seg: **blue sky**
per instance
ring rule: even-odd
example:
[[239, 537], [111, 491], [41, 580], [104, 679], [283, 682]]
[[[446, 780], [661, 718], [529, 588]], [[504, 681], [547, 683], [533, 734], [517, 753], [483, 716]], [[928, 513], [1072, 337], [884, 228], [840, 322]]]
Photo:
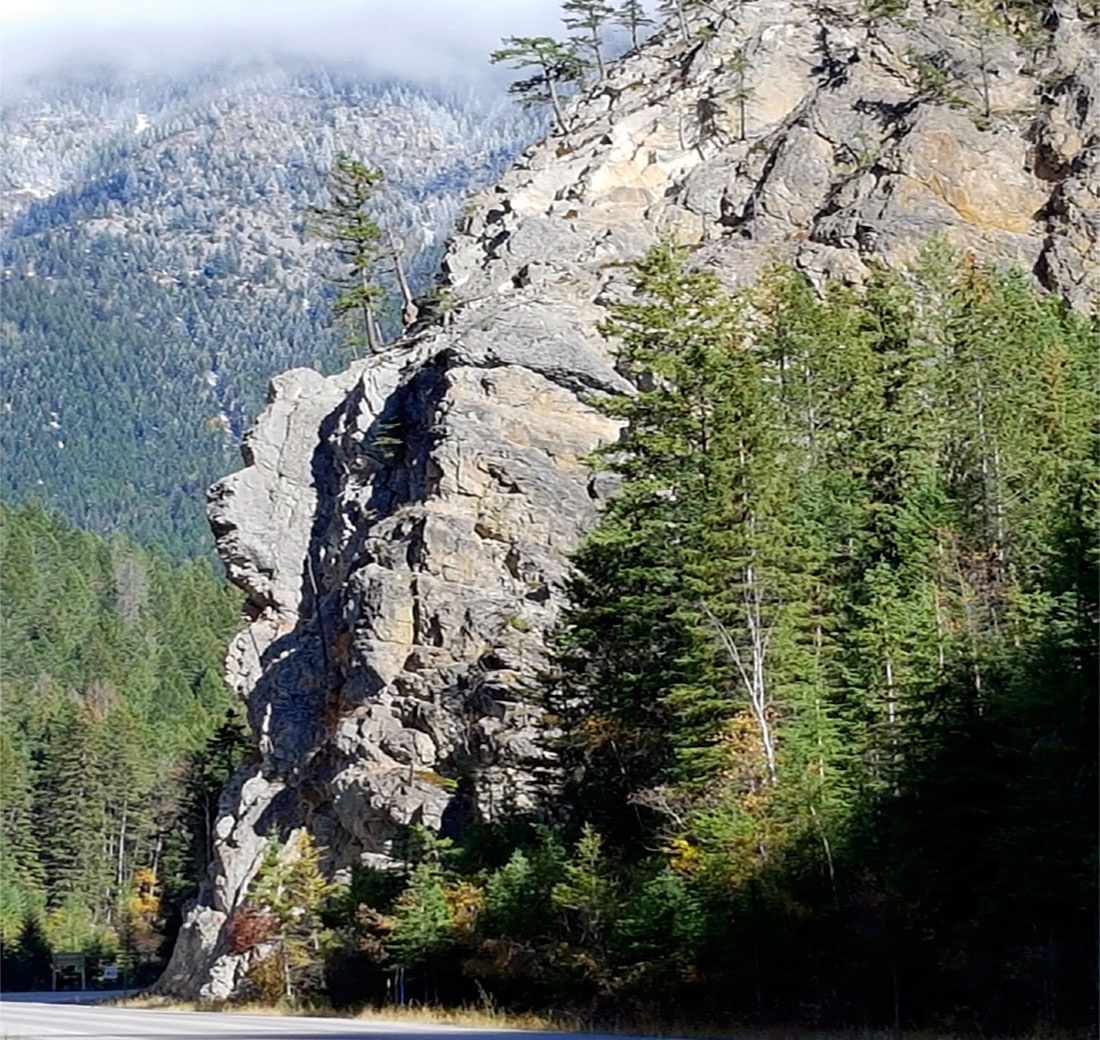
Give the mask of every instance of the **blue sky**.
[[0, 25], [5, 79], [10, 79], [36, 67], [80, 55], [115, 56], [127, 60], [158, 60], [177, 55], [185, 57], [233, 41], [243, 46], [289, 46], [363, 60], [386, 71], [400, 71], [412, 78], [481, 74], [488, 53], [504, 35], [557, 35], [562, 32], [558, 0], [277, 0], [0, 0]]

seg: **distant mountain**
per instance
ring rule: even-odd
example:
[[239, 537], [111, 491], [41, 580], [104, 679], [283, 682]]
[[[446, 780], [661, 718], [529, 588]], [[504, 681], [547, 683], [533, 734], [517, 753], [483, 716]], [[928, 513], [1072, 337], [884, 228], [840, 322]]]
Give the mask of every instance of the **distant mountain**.
[[0, 495], [11, 502], [34, 496], [93, 531], [120, 529], [142, 541], [160, 541], [177, 557], [206, 549], [208, 536], [202, 514], [202, 489], [232, 465], [239, 437], [262, 403], [270, 374], [306, 364], [329, 372], [341, 361], [337, 338], [329, 328], [331, 291], [324, 279], [326, 245], [304, 233], [304, 208], [324, 199], [326, 175], [337, 152], [345, 151], [385, 170], [389, 190], [379, 205], [378, 218], [405, 246], [414, 289], [427, 286], [465, 193], [491, 182], [540, 130], [538, 121], [501, 99], [375, 79], [362, 68], [284, 56], [140, 75], [98, 65], [37, 78], [12, 91], [2, 113], [6, 160], [0, 181], [0, 213], [3, 217], [3, 320], [0, 326]]

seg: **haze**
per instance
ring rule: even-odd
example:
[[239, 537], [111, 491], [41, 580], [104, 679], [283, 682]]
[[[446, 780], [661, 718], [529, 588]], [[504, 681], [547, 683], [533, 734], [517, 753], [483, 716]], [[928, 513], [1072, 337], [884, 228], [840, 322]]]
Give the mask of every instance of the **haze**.
[[104, 59], [130, 67], [162, 66], [164, 62], [284, 49], [361, 62], [380, 73], [436, 82], [476, 82], [488, 76], [487, 54], [507, 35], [561, 34], [560, 11], [555, 0], [538, 0], [520, 5], [504, 0], [426, 0], [407, 7], [383, 0], [167, 0], [0, 0], [2, 75], [5, 88], [11, 88], [28, 75], [59, 64]]

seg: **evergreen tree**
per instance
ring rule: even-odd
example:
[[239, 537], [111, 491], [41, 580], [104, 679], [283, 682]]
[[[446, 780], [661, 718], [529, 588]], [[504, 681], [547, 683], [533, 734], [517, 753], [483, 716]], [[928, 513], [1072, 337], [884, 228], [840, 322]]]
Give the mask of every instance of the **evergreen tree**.
[[558, 919], [550, 894], [563, 875], [565, 852], [554, 834], [546, 833], [535, 847], [515, 849], [504, 864], [489, 875], [485, 885], [485, 905], [479, 923], [483, 934], [495, 938], [500, 937], [526, 944], [546, 941], [554, 934]]
[[[159, 553], [142, 550], [118, 537], [106, 543], [33, 505], [14, 510], [0, 505], [0, 605], [6, 621], [0, 667], [4, 701], [0, 737], [4, 812], [0, 819], [0, 937], [10, 941], [28, 914], [41, 914], [51, 941], [110, 943], [124, 925], [122, 907], [139, 871], [147, 870], [170, 889], [169, 910], [190, 894], [208, 860], [183, 864], [171, 858], [183, 795], [177, 772], [187, 755], [204, 742], [233, 698], [223, 682], [213, 680], [238, 617], [237, 596], [215, 581], [205, 562], [172, 568]], [[155, 917], [158, 939], [163, 935], [161, 917]]]
[[747, 103], [751, 100], [755, 93], [754, 89], [748, 86], [746, 80], [749, 64], [744, 48], [737, 48], [726, 60], [727, 67], [736, 74], [737, 84], [729, 99], [737, 103], [739, 112], [739, 140], [746, 141], [747, 129]]
[[[977, 949], [1040, 981], [1013, 1001], [1050, 1015], [1058, 986], [1084, 992], [1049, 960], [1038, 966], [1028, 943], [1029, 899], [1047, 906], [1050, 950], [1077, 948], [1085, 935], [1044, 897], [1061, 886], [1081, 907], [1086, 801], [1063, 784], [1070, 774], [1095, 776], [1095, 749], [1086, 754], [1064, 727], [1088, 731], [1080, 683], [1096, 675], [1095, 537], [1083, 535], [1082, 517], [1096, 500], [1095, 447], [1095, 330], [1012, 275], [965, 263], [934, 246], [909, 274], [876, 271], [862, 291], [833, 287], [820, 297], [793, 271], [770, 271], [741, 310], [707, 276], [685, 271], [670, 250], [658, 249], [635, 268], [636, 300], [614, 306], [607, 328], [639, 390], [602, 406], [630, 424], [600, 459], [623, 483], [578, 551], [556, 697], [567, 723], [566, 761], [583, 772], [577, 810], [602, 826], [619, 850], [659, 836], [675, 876], [692, 879], [687, 892], [653, 872], [652, 909], [625, 912], [622, 941], [677, 901], [705, 891], [707, 924], [691, 932], [695, 958], [720, 957], [707, 929], [725, 929], [756, 949], [756, 978], [763, 958], [794, 965], [794, 947], [775, 938], [794, 926], [783, 907], [807, 899], [822, 928], [842, 927], [844, 900], [872, 900], [874, 932], [853, 955], [862, 963], [892, 965], [886, 989], [939, 985], [938, 949]], [[1005, 871], [997, 856], [1019, 840], [1076, 851], [1037, 870]], [[876, 994], [852, 977], [841, 984], [872, 1008]], [[958, 988], [989, 995], [976, 968]], [[616, 972], [596, 957], [593, 976], [609, 980]]]
[[310, 210], [310, 232], [333, 243], [336, 256], [343, 269], [332, 278], [339, 291], [334, 307], [337, 318], [349, 319], [350, 330], [344, 345], [358, 358], [359, 347], [367, 346], [369, 353], [376, 353], [383, 348], [377, 313], [385, 294], [376, 279], [376, 271], [382, 252], [380, 244], [382, 233], [372, 214], [375, 199], [383, 180], [382, 172], [342, 153], [336, 158], [329, 180], [329, 204], [325, 207], [315, 207]]
[[[683, 272], [681, 258], [666, 248], [655, 251], [636, 267], [635, 290], [645, 301], [619, 305], [603, 331], [621, 338], [620, 361], [647, 389], [606, 404], [607, 411], [630, 422], [621, 442], [614, 446], [611, 467], [624, 478], [622, 493], [609, 507], [599, 534], [584, 545], [576, 558], [582, 575], [574, 591], [583, 610], [572, 617], [568, 640], [579, 649], [605, 647], [607, 606], [594, 596], [601, 583], [617, 601], [635, 573], [653, 591], [644, 599], [631, 593], [627, 610], [637, 633], [667, 630], [669, 643], [654, 646], [664, 665], [624, 671], [617, 660], [610, 669], [590, 650], [583, 667], [595, 669], [592, 686], [607, 686], [618, 719], [659, 710], [679, 763], [665, 762], [662, 775], [690, 783], [703, 782], [724, 757], [719, 747], [725, 727], [743, 710], [751, 720], [757, 751], [751, 772], [763, 782], [774, 780], [775, 756], [771, 696], [766, 679], [775, 590], [768, 553], [778, 542], [771, 525], [782, 493], [756, 359], [741, 339], [739, 309], [720, 292], [713, 276]], [[624, 699], [623, 685], [635, 681], [640, 685]], [[603, 561], [609, 543], [615, 555]], [[656, 583], [667, 574], [664, 590]]]
[[690, 976], [702, 945], [706, 918], [704, 904], [683, 873], [667, 868], [645, 881], [623, 905], [613, 938], [616, 959], [626, 967], [630, 985], [651, 994], [675, 993]]
[[13, 949], [10, 968], [16, 976], [13, 980], [5, 976], [5, 988], [25, 990], [45, 990], [51, 983], [51, 949], [38, 918], [31, 913], [24, 920]]
[[293, 1006], [298, 1006], [303, 996], [317, 992], [322, 984], [321, 974], [320, 913], [333, 888], [320, 871], [320, 851], [309, 832], [299, 831], [284, 849], [275, 839], [269, 841], [259, 870], [251, 888], [250, 901], [255, 907], [271, 915], [275, 923], [274, 938], [285, 999]]
[[7, 899], [12, 902], [0, 916], [0, 938], [6, 941], [14, 938], [12, 933], [14, 923], [27, 914], [44, 893], [44, 878], [35, 826], [34, 784], [33, 763], [25, 750], [16, 747], [14, 734], [0, 729], [0, 836], [0, 876], [6, 886], [11, 886]]
[[909, 272], [873, 271], [863, 287], [814, 289], [800, 273], [779, 267], [736, 297], [664, 246], [634, 268], [634, 296], [613, 306], [606, 329], [637, 392], [605, 398], [599, 406], [628, 425], [592, 462], [619, 478], [618, 491], [577, 551], [550, 697], [565, 734], [560, 749], [571, 809], [568, 825], [538, 841], [509, 826], [460, 850], [458, 877], [418, 838], [406, 892], [369, 914], [372, 943], [431, 980], [463, 977], [514, 1005], [572, 1007], [616, 1017], [634, 1012], [787, 1022], [804, 1007], [815, 1023], [977, 1022], [991, 1032], [1043, 1021], [1092, 1022], [1096, 820], [1097, 549], [1096, 329], [1013, 274], [966, 262], [935, 245]]
[[615, 18], [615, 9], [603, 0], [564, 0], [562, 7], [564, 14], [563, 20], [567, 30], [581, 30], [579, 35], [570, 37], [571, 43], [590, 52], [595, 63], [599, 79], [603, 79], [605, 75], [602, 32], [605, 26]]
[[595, 829], [586, 824], [576, 845], [573, 856], [564, 864], [564, 879], [552, 888], [551, 897], [554, 906], [566, 912], [568, 917], [567, 931], [581, 949], [599, 958], [603, 957], [605, 943], [618, 914], [618, 902], [615, 881], [604, 853], [602, 839]]
[[44, 754], [43, 773], [46, 779], [37, 810], [43, 819], [42, 850], [50, 907], [84, 905], [91, 910], [93, 919], [105, 915], [113, 865], [107, 856], [107, 776], [103, 761], [97, 757], [95, 726], [85, 710], [73, 704], [51, 728]]
[[423, 964], [449, 949], [454, 944], [452, 907], [448, 899], [443, 867], [437, 862], [425, 861], [416, 865], [410, 875], [408, 885], [395, 904], [389, 947], [395, 963], [403, 969]]
[[653, 20], [647, 16], [644, 5], [639, 0], [624, 0], [614, 12], [613, 19], [615, 23], [624, 27], [630, 34], [632, 46], [637, 49], [639, 42], [639, 31], [653, 24]]
[[490, 63], [509, 62], [512, 68], [521, 69], [535, 67], [538, 71], [533, 75], [510, 84], [507, 92], [517, 95], [520, 103], [525, 107], [550, 103], [554, 116], [554, 122], [560, 133], [568, 133], [569, 127], [564, 116], [562, 88], [581, 80], [587, 66], [585, 62], [563, 44], [548, 37], [510, 37], [502, 39], [503, 47], [491, 53]]
[[189, 756], [182, 777], [182, 792], [174, 806], [180, 823], [165, 832], [166, 882], [170, 896], [178, 900], [189, 891], [193, 882], [214, 859], [214, 826], [217, 819], [219, 799], [227, 783], [252, 750], [252, 742], [238, 711], [230, 710], [225, 712], [223, 721], [202, 747]]

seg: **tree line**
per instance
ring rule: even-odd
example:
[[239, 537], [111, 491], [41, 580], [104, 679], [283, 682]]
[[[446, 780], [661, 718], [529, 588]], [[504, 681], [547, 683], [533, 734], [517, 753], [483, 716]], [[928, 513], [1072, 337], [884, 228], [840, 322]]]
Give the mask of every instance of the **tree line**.
[[[654, 24], [640, 0], [625, 0], [618, 6], [599, 0], [566, 0], [561, 5], [564, 27], [572, 33], [564, 41], [547, 36], [530, 37], [514, 36], [502, 39], [503, 46], [490, 54], [490, 63], [508, 62], [511, 68], [533, 70], [532, 75], [514, 82], [508, 89], [524, 107], [549, 105], [553, 114], [553, 125], [558, 132], [566, 133], [569, 129], [563, 105], [567, 92], [584, 83], [593, 72], [597, 79], [603, 79], [606, 72], [606, 56], [614, 41], [609, 36], [617, 28], [628, 32], [632, 47], [637, 48], [646, 29]], [[665, 13], [680, 0], [660, 4], [660, 10]]]
[[4, 707], [0, 720], [0, 954], [5, 988], [49, 986], [48, 952], [86, 952], [96, 961], [123, 963], [131, 979], [151, 980], [178, 927], [179, 909], [212, 858], [212, 827], [221, 788], [250, 748], [235, 700], [221, 678], [226, 644], [239, 622], [240, 596], [214, 577], [205, 560], [173, 566], [161, 551], [142, 549], [118, 536], [106, 541], [31, 503], [14, 509], [0, 504], [0, 611], [4, 622], [0, 677]]
[[[530, 75], [512, 82], [508, 90], [523, 107], [549, 107], [554, 132], [565, 135], [574, 128], [566, 114], [565, 101], [575, 91], [605, 79], [608, 54], [623, 47], [623, 35], [636, 50], [655, 23], [640, 0], [625, 0], [617, 6], [604, 0], [566, 0], [561, 5], [564, 27], [572, 33], [563, 39], [547, 36], [514, 36], [502, 38], [502, 47], [490, 53], [490, 64], [506, 62], [511, 69], [530, 70]], [[985, 129], [990, 118], [989, 69], [985, 66], [984, 48], [990, 32], [1007, 33], [1037, 53], [1052, 44], [1050, 7], [1046, 0], [965, 0], [960, 4], [978, 35], [980, 82], [968, 85], [976, 98], [966, 98], [966, 83], [944, 64], [943, 54], [910, 52], [917, 99], [976, 109], [976, 121]], [[722, 5], [702, 0], [659, 0], [654, 9], [684, 45], [713, 33], [719, 20], [738, 12], [744, 0]], [[754, 92], [745, 82], [749, 58], [742, 46], [727, 54], [723, 66], [737, 74], [738, 84], [729, 98], [740, 106], [740, 140], [746, 139], [746, 103]], [[858, 13], [871, 25], [889, 20], [905, 22], [910, 0], [863, 0]], [[1078, 14], [1092, 25], [1099, 19], [1097, 0], [1083, 0], [1075, 5]]]
[[276, 898], [280, 872], [317, 859], [303, 836], [272, 852], [248, 910], [269, 924], [234, 923], [238, 950], [254, 949], [253, 994], [304, 999], [327, 988], [331, 1000], [469, 1000], [480, 992], [511, 1008], [562, 1008], [594, 1021], [649, 1019], [1006, 1031], [1095, 1020], [1097, 579], [1096, 324], [1035, 293], [1025, 278], [931, 246], [910, 272], [874, 271], [861, 289], [832, 285], [819, 295], [799, 273], [777, 267], [752, 290], [732, 295], [670, 248], [658, 248], [633, 269], [634, 297], [613, 307], [605, 328], [639, 391], [599, 402], [627, 426], [593, 463], [616, 474], [621, 488], [579, 550], [543, 707], [558, 726], [559, 794], [541, 815], [473, 827], [455, 843], [410, 831], [397, 874], [356, 871], [348, 884], [318, 889], [287, 933]]

